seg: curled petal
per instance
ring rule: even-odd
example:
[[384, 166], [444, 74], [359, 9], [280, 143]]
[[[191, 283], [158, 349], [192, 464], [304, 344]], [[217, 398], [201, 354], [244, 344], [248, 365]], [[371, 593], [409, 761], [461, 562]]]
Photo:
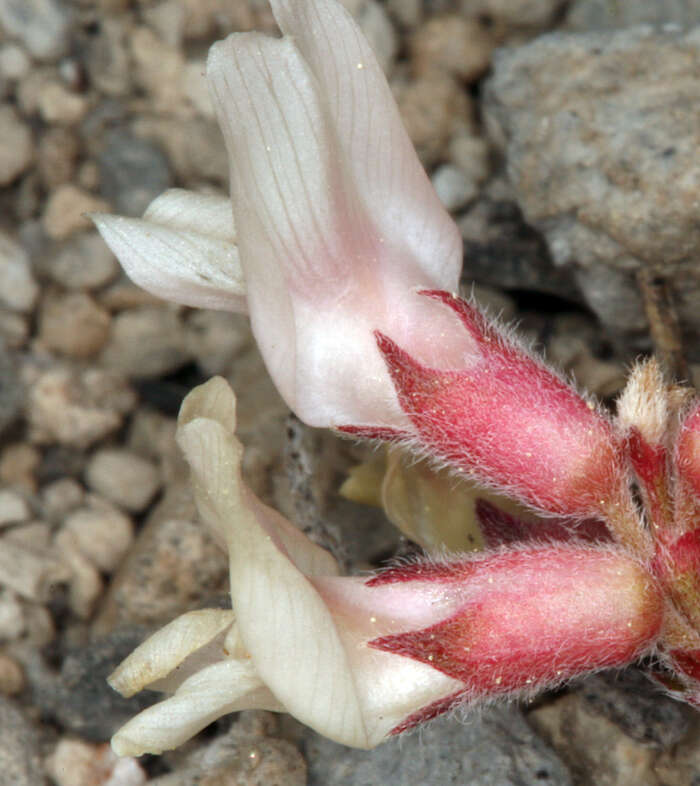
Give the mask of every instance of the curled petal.
[[[130, 278], [138, 285], [157, 296], [189, 306], [238, 311], [246, 311], [246, 287], [241, 269], [237, 247], [231, 242], [213, 234], [205, 234], [196, 228], [181, 229], [177, 223], [157, 223], [153, 220], [128, 218], [105, 214], [92, 214], [91, 218], [105, 241], [118, 258]], [[206, 229], [216, 222], [220, 235], [227, 235], [221, 224], [208, 215], [202, 220]], [[196, 227], [197, 222], [192, 216], [187, 226]], [[159, 218], [160, 209], [153, 212]]]
[[151, 636], [127, 657], [110, 676], [108, 680], [111, 687], [126, 697], [132, 696], [143, 688], [167, 677], [175, 670], [179, 668], [188, 657], [208, 644], [232, 625], [234, 621], [233, 611], [207, 609], [185, 613]]
[[225, 714], [246, 709], [256, 708], [278, 711], [283, 709], [264, 685], [250, 661], [244, 662], [229, 658], [200, 670], [184, 681], [173, 696], [144, 710], [121, 728], [112, 739], [112, 747], [119, 756], [137, 756], [147, 753], [157, 754], [182, 744], [210, 723]]

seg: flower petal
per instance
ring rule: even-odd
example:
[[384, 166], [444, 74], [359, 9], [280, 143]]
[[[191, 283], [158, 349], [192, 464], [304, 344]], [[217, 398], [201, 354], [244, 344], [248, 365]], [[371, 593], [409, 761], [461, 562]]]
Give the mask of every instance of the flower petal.
[[227, 713], [254, 708], [278, 711], [284, 710], [263, 684], [252, 663], [229, 658], [198, 671], [184, 682], [173, 696], [143, 711], [119, 729], [112, 739], [112, 747], [119, 756], [137, 756], [147, 753], [157, 754], [176, 747], [189, 739], [210, 723]]
[[166, 191], [151, 202], [143, 215], [143, 219], [164, 226], [183, 231], [189, 231], [215, 238], [228, 243], [236, 244], [236, 237], [231, 200], [226, 196], [219, 196], [211, 194], [204, 194], [183, 189], [174, 188]]
[[229, 242], [192, 231], [184, 231], [145, 220], [105, 214], [92, 214], [91, 218], [108, 246], [118, 258], [129, 277], [138, 285], [157, 296], [189, 306], [238, 311], [246, 311], [246, 289], [236, 246]]
[[229, 610], [204, 609], [185, 613], [152, 635], [131, 653], [108, 678], [109, 685], [124, 696], [129, 697], [156, 681], [163, 679], [180, 666], [193, 653], [208, 644], [233, 624], [235, 615]]
[[443, 334], [462, 336], [455, 321], [411, 291], [435, 280], [405, 243], [406, 228], [390, 233], [367, 208], [353, 178], [319, 90], [319, 84], [290, 39], [272, 39], [255, 34], [235, 34], [212, 48], [207, 71], [232, 164], [232, 196], [253, 330], [270, 373], [285, 400], [305, 422], [319, 426], [359, 423], [407, 426], [384, 365], [371, 336], [371, 329], [381, 325], [389, 334], [406, 338], [430, 325], [432, 335], [422, 343], [444, 346]]
[[209, 419], [198, 418], [178, 427], [178, 440], [191, 467], [196, 500], [205, 517], [214, 516], [231, 524], [227, 529], [231, 567], [231, 594], [241, 638], [262, 680], [285, 708], [303, 722], [334, 740], [365, 748], [369, 742], [349, 662], [331, 614], [312, 584], [287, 556], [275, 532], [266, 529], [264, 520], [247, 504], [252, 496], [242, 489], [238, 470], [242, 452], [240, 446], [221, 424]]
[[399, 237], [403, 238], [406, 256], [417, 260], [429, 279], [436, 282], [438, 288], [456, 290], [462, 263], [462, 244], [458, 229], [437, 198], [405, 129], [383, 71], [362, 32], [342, 4], [330, 0], [270, 0], [273, 12], [283, 34], [291, 37], [319, 83], [357, 190], [380, 232], [393, 243]]

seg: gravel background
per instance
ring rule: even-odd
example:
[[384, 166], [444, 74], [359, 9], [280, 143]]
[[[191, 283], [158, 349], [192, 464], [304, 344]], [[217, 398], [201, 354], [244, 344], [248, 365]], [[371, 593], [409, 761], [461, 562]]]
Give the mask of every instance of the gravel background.
[[[260, 496], [323, 538], [340, 541], [352, 570], [371, 568], [407, 546], [378, 510], [342, 500], [336, 492], [348, 469], [368, 453], [292, 421], [261, 367], [245, 318], [163, 304], [130, 284], [83, 214], [100, 209], [136, 216], [167, 186], [225, 191], [227, 160], [202, 76], [207, 47], [230, 31], [276, 29], [262, 0], [0, 0], [0, 785], [5, 786], [254, 786], [406, 786], [559, 784], [653, 786], [700, 785], [700, 716], [660, 695], [634, 671], [592, 678], [523, 708], [499, 706], [458, 718], [449, 717], [369, 753], [338, 747], [287, 718], [257, 711], [223, 719], [174, 754], [116, 762], [104, 741], [154, 695], [120, 699], [103, 678], [146, 634], [187, 609], [226, 603], [227, 560], [199, 525], [174, 439], [175, 415], [186, 390], [215, 373], [226, 375], [238, 393], [248, 481]], [[519, 326], [581, 384], [611, 402], [633, 357], [664, 345], [664, 329], [683, 341], [672, 368], [682, 376], [700, 378], [700, 6], [696, 0], [432, 0], [344, 0], [379, 54], [415, 145], [444, 203], [455, 216], [465, 239], [465, 288]], [[648, 323], [650, 285], [673, 305], [677, 319]]]

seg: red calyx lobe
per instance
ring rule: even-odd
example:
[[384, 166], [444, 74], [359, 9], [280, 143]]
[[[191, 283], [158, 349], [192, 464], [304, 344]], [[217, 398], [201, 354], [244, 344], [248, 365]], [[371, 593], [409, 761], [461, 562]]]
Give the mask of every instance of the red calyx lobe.
[[418, 431], [418, 440], [432, 453], [468, 474], [494, 484], [536, 507], [566, 516], [596, 515], [613, 495], [621, 476], [619, 452], [611, 425], [567, 384], [498, 332], [475, 307], [443, 291], [429, 291], [421, 294], [440, 301], [455, 311], [476, 342], [478, 353], [466, 359], [464, 369], [443, 371], [422, 366], [384, 334], [376, 333], [378, 346], [383, 355], [402, 406]]
[[420, 661], [465, 684], [464, 694], [471, 699], [521, 691], [527, 691], [556, 683], [589, 670], [628, 663], [652, 645], [661, 627], [662, 603], [656, 584], [640, 565], [614, 549], [577, 546], [552, 546], [505, 551], [448, 564], [398, 566], [368, 581], [369, 586], [402, 581], [427, 581], [443, 583], [451, 598], [459, 600], [458, 611], [424, 629], [377, 637], [368, 646]]

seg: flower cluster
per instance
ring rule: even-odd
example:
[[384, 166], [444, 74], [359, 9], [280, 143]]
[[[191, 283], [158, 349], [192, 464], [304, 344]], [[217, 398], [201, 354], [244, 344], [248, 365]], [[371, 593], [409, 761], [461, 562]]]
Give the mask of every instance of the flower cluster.
[[475, 506], [485, 550], [396, 566], [370, 578], [341, 577], [334, 559], [252, 495], [239, 477], [242, 448], [235, 437], [235, 397], [225, 381], [217, 378], [189, 394], [180, 413], [177, 439], [189, 463], [200, 516], [229, 550], [233, 611], [208, 610], [186, 613], [143, 643], [111, 676], [112, 685], [127, 696], [149, 685], [172, 695], [123, 726], [112, 741], [117, 752], [131, 755], [174, 747], [224, 713], [249, 707], [289, 712], [332, 740], [366, 748], [459, 704], [522, 696], [596, 669], [621, 666], [645, 655], [661, 685], [689, 703], [700, 704], [700, 402], [687, 391], [666, 382], [653, 359], [634, 369], [614, 420], [521, 346], [517, 339], [455, 294], [462, 255], [458, 232], [434, 194], [403, 128], [380, 67], [352, 19], [335, 0], [271, 0], [283, 38], [238, 33], [212, 47], [208, 79], [230, 156], [232, 205], [222, 198], [170, 190], [154, 202], [141, 220], [95, 215], [96, 224], [134, 281], [164, 297], [189, 305], [246, 310], [271, 377], [289, 405], [305, 422], [404, 446], [538, 514], [525, 517], [480, 498]]

